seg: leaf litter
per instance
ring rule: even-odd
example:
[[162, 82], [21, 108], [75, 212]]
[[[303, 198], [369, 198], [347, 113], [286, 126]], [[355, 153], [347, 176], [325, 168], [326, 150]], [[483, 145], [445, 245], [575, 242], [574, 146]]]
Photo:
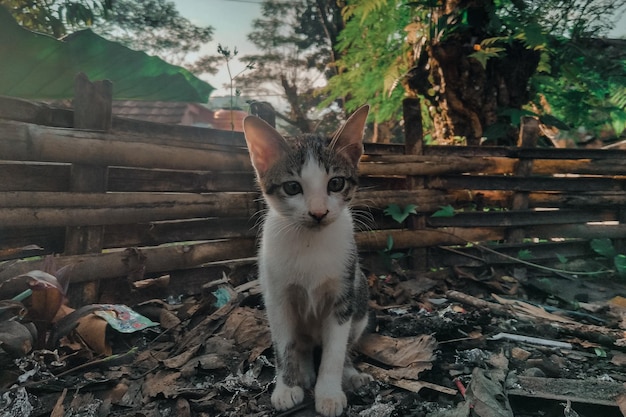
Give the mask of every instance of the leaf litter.
[[[370, 267], [371, 328], [355, 350], [355, 365], [374, 376], [375, 381], [349, 394], [347, 417], [431, 416], [435, 417], [582, 416], [626, 416], [626, 330], [626, 283], [618, 278], [566, 280], [562, 277], [515, 269], [503, 271], [491, 266], [456, 268], [417, 273], [393, 260], [391, 267]], [[67, 288], [62, 271], [52, 269], [25, 274], [0, 287], [0, 411], [0, 416], [315, 416], [311, 392], [300, 407], [280, 413], [273, 411], [269, 401], [274, 375], [271, 339], [256, 280], [240, 281], [227, 276], [209, 278], [202, 294], [185, 298], [141, 300], [142, 291], [155, 291], [150, 278], [135, 286], [136, 304], [92, 304], [73, 309], [67, 305]], [[157, 276], [159, 289], [170, 281]], [[562, 293], [552, 290], [567, 287]]]

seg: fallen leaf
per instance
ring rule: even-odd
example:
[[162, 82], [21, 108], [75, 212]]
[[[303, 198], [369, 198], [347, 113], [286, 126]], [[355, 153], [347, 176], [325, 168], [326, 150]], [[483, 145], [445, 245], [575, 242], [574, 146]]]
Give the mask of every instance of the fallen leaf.
[[181, 375], [180, 372], [173, 372], [163, 370], [147, 375], [142, 388], [143, 394], [150, 398], [154, 398], [161, 394], [166, 398], [170, 398], [174, 397], [178, 389], [177, 381]]
[[106, 341], [106, 334], [107, 322], [94, 314], [90, 314], [79, 319], [78, 325], [75, 331], [86, 344], [91, 349], [99, 355], [111, 356], [112, 350], [110, 346]]
[[34, 341], [33, 335], [26, 326], [19, 322], [15, 321], [4, 321], [0, 323], [0, 348], [15, 357], [22, 357], [32, 350]]
[[617, 366], [622, 366], [626, 365], [626, 353], [618, 352], [619, 353], [615, 353], [611, 359], [611, 363]]
[[64, 401], [67, 394], [67, 388], [64, 388], [62, 393], [60, 397], [58, 398], [52, 411], [50, 415], [50, 417], [63, 417], [65, 414], [65, 408], [63, 404]]
[[257, 309], [245, 307], [238, 307], [229, 315], [224, 325], [221, 335], [225, 338], [234, 340], [236, 344], [247, 350], [251, 350], [249, 360], [253, 362], [267, 349], [272, 345], [269, 327], [263, 311]]
[[404, 367], [420, 362], [429, 363], [434, 359], [433, 351], [436, 346], [436, 342], [435, 338], [429, 335], [423, 335], [414, 337], [396, 338], [375, 334], [368, 334], [363, 337], [359, 343], [358, 350], [367, 356], [389, 366]]

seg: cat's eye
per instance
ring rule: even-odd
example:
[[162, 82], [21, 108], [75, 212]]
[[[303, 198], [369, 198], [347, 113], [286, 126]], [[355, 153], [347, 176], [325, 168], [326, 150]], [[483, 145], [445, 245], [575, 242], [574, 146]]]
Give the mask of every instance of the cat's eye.
[[294, 181], [289, 181], [282, 184], [282, 187], [285, 193], [291, 196], [296, 195], [302, 192], [302, 188], [300, 184], [298, 182]]
[[327, 188], [329, 192], [339, 192], [343, 190], [345, 185], [345, 178], [341, 177], [334, 177], [329, 180]]

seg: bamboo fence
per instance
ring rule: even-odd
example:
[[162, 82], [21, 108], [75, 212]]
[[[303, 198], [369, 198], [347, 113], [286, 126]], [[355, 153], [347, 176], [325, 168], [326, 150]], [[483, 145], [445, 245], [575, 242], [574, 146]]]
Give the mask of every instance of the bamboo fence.
[[[202, 272], [214, 271], [216, 263], [255, 258], [257, 226], [263, 209], [242, 134], [203, 128], [167, 125], [123, 119], [111, 115], [111, 84], [78, 78], [74, 106], [77, 112], [8, 97], [0, 97], [0, 262], [0, 291], [10, 291], [10, 278], [50, 263], [41, 255], [53, 255], [56, 268], [71, 264], [70, 281], [84, 286], [75, 298], [93, 302], [100, 290], [97, 283], [135, 277], [168, 275], [179, 280], [178, 290], [189, 289], [191, 277], [202, 283], [208, 279]], [[391, 236], [394, 251], [411, 251], [416, 269], [474, 263], [477, 256], [460, 254], [468, 242], [489, 243], [491, 248], [514, 254], [520, 248], [529, 246], [539, 259], [561, 255], [588, 256], [588, 239], [606, 237], [613, 239], [621, 251], [626, 240], [626, 150], [548, 149], [536, 147], [537, 132], [533, 119], [525, 120], [518, 147], [480, 147], [424, 146], [417, 101], [405, 100], [406, 144], [402, 145], [366, 144], [366, 152], [360, 164], [361, 188], [354, 207], [368, 226], [356, 234], [363, 255], [388, 250]], [[382, 213], [391, 204], [417, 206], [417, 212], [400, 225]], [[431, 217], [434, 212], [450, 204], [456, 211], [453, 217]], [[506, 262], [504, 258], [482, 256], [489, 262]]]

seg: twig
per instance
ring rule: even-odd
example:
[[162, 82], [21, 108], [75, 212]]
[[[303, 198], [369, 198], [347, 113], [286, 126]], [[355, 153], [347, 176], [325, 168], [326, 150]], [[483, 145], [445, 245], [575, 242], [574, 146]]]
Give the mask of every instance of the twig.
[[[588, 276], [599, 275], [609, 273], [613, 273], [616, 271], [608, 269], [601, 271], [569, 271], [561, 269], [553, 268], [530, 262], [502, 253], [483, 245], [470, 241], [450, 232], [434, 229], [436, 232], [452, 236], [460, 240], [473, 245], [478, 248], [510, 260], [535, 268], [559, 274], [580, 275], [584, 275]], [[485, 261], [473, 255], [463, 253], [450, 248], [439, 246], [442, 250], [448, 250], [475, 259], [485, 262]]]
[[28, 383], [13, 386], [9, 389], [17, 389], [21, 387], [33, 387], [46, 384], [47, 383], [58, 379], [64, 376], [89, 367], [96, 366], [110, 362], [115, 360], [122, 359], [128, 356], [133, 355], [138, 351], [138, 347], [134, 347], [125, 353], [112, 355], [101, 359], [97, 359], [77, 366], [73, 368], [66, 370], [52, 377], [45, 379], [37, 381], [32, 381]]

